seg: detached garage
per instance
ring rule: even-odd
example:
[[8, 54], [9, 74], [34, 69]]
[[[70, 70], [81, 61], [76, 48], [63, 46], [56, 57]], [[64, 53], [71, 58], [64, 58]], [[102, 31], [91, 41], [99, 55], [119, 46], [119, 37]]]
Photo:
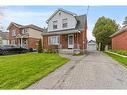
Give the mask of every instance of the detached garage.
[[124, 27], [119, 31], [115, 33], [112, 35], [111, 34], [112, 40], [112, 49], [115, 50], [127, 50], [127, 26]]
[[96, 41], [92, 40], [90, 40], [87, 44], [87, 50], [93, 50], [91, 51], [96, 50]]

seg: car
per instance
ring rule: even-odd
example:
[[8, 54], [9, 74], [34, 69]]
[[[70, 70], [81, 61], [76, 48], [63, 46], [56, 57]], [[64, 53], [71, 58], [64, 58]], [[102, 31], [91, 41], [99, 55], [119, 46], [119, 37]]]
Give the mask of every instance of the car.
[[0, 46], [0, 55], [14, 54], [16, 54], [25, 53], [29, 51], [28, 49], [20, 46], [10, 45], [4, 45]]
[[29, 52], [37, 52], [37, 49], [29, 48]]

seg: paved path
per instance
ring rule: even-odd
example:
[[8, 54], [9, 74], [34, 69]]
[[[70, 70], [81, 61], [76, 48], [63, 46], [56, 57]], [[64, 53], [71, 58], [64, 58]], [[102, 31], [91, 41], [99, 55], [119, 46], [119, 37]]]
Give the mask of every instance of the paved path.
[[29, 87], [28, 89], [127, 89], [127, 68], [124, 67], [119, 64], [108, 56], [100, 52], [96, 51], [91, 51], [93, 52], [89, 52], [88, 56], [74, 57], [69, 57], [73, 60], [72, 61], [66, 64], [55, 71], [48, 76], [44, 78], [40, 81]]

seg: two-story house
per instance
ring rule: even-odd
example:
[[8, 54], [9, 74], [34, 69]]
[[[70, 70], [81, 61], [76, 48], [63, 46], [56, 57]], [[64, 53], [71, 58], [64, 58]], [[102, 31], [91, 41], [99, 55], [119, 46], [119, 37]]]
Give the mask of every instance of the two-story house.
[[43, 40], [42, 38], [43, 43], [43, 47], [44, 49], [48, 49], [50, 46], [54, 46], [56, 49], [67, 50], [73, 50], [77, 49], [82, 51], [86, 49], [87, 45], [87, 39], [86, 35], [87, 29], [87, 19], [86, 15], [78, 15], [69, 11], [63, 9], [59, 9], [55, 11], [49, 18], [46, 22], [47, 22], [48, 26], [47, 30], [45, 30], [42, 34]]
[[28, 25], [22, 25], [12, 22], [11, 22], [7, 29], [9, 30], [9, 44], [12, 45], [16, 45], [24, 47], [36, 49], [38, 44], [39, 39], [42, 39], [42, 36], [41, 35], [43, 31], [43, 29], [37, 26], [32, 24]]

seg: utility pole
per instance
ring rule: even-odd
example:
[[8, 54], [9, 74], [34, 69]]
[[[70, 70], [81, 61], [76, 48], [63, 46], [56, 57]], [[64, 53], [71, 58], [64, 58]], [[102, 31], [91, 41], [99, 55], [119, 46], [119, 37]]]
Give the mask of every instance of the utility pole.
[[87, 10], [87, 14], [86, 14], [88, 17], [89, 8], [90, 6], [88, 4]]

